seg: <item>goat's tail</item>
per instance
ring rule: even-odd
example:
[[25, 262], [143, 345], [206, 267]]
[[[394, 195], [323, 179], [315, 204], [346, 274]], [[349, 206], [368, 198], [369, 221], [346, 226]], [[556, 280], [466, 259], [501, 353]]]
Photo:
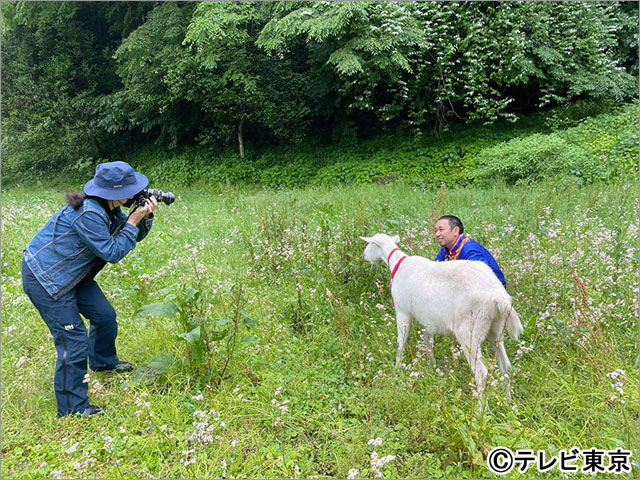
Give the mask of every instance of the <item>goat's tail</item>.
[[523, 332], [523, 327], [519, 316], [515, 310], [510, 302], [505, 306], [506, 312], [506, 329], [512, 339], [517, 340]]

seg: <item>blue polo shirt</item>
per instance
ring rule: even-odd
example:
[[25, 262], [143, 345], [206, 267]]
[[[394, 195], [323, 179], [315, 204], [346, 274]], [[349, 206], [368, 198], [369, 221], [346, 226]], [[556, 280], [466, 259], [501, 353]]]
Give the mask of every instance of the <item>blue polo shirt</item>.
[[[443, 261], [459, 259], [482, 261], [490, 267], [502, 284], [506, 287], [506, 281], [503, 274], [496, 261], [489, 251], [479, 243], [463, 234], [459, 238], [451, 250], [442, 246], [434, 261]], [[451, 251], [456, 252], [463, 241], [464, 243], [457, 254], [451, 255]]]

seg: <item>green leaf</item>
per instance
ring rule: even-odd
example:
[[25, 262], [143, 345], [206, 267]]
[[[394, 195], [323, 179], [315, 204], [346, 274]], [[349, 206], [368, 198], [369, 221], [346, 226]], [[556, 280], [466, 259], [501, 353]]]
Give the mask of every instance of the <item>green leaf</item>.
[[258, 342], [258, 337], [251, 335], [252, 336], [247, 336], [243, 338], [242, 337], [241, 343], [250, 344], [254, 344]]
[[196, 300], [200, 297], [200, 292], [196, 289], [190, 286], [185, 289], [185, 300], [188, 301]]
[[216, 326], [223, 326], [233, 321], [229, 318], [222, 318], [217, 321], [216, 322]]
[[258, 322], [249, 315], [246, 311], [242, 309], [241, 314], [243, 318], [243, 322], [244, 324], [247, 328], [251, 328], [257, 326]]
[[217, 341], [221, 340], [226, 337], [229, 331], [228, 329], [226, 330], [221, 330], [223, 331], [209, 333], [209, 341]]
[[157, 381], [164, 372], [161, 368], [149, 365], [144, 365], [135, 369], [131, 377], [131, 381], [132, 385], [150, 385]]
[[167, 295], [172, 292], [172, 288], [170, 287], [166, 287], [164, 288], [159, 290], [157, 293], [158, 296], [162, 296]]
[[160, 354], [155, 356], [154, 356], [149, 364], [150, 366], [162, 370], [160, 371], [165, 371], [173, 365], [177, 360], [173, 355], [169, 354]]
[[202, 325], [202, 318], [199, 316], [195, 315], [187, 319], [187, 323], [189, 327], [193, 329], [197, 326]]
[[164, 302], [171, 302], [176, 303], [178, 300], [178, 298], [175, 292], [170, 292], [165, 298]]
[[142, 306], [136, 313], [136, 315], [145, 316], [161, 316], [169, 318], [175, 318], [175, 316], [179, 311], [179, 307], [175, 304], [171, 302], [159, 302]]
[[201, 337], [200, 330], [200, 326], [198, 326], [192, 330], [188, 332], [182, 333], [177, 333], [176, 335], [177, 337], [185, 340], [191, 344], [193, 345], [194, 344], [199, 341]]

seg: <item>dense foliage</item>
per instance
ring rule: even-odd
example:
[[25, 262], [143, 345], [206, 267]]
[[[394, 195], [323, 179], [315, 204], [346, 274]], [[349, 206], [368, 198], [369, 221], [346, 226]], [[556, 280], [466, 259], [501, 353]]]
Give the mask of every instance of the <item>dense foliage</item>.
[[[440, 183], [467, 185], [476, 182], [485, 184], [501, 178], [508, 182], [534, 182], [546, 180], [584, 184], [599, 179], [607, 180], [638, 171], [638, 103], [633, 103], [608, 113], [572, 120], [569, 114], [580, 114], [579, 108], [553, 110], [542, 116], [523, 117], [515, 124], [499, 122], [492, 126], [478, 126], [457, 130], [445, 135], [438, 141], [382, 137], [350, 146], [306, 144], [250, 151], [244, 161], [229, 153], [215, 156], [205, 147], [187, 147], [173, 151], [150, 147], [126, 158], [129, 162], [145, 171], [153, 182], [165, 188], [177, 188], [190, 185], [243, 184], [261, 185], [273, 188], [290, 188], [317, 185], [385, 183], [398, 181], [430, 188], [439, 187]], [[87, 169], [85, 179], [93, 173]], [[584, 105], [583, 114], [590, 110]]]
[[349, 144], [382, 134], [413, 137], [444, 131], [463, 121], [492, 122], [581, 99], [620, 103], [637, 95], [638, 3], [632, 2], [85, 2], [2, 2], [2, 163], [22, 172], [41, 172], [44, 178], [62, 170], [72, 172], [94, 166], [98, 161], [115, 160], [152, 142], [166, 150], [198, 145], [206, 148], [210, 160], [230, 146], [244, 158], [245, 150], [310, 141]]
[[[432, 138], [407, 139], [385, 136], [360, 142], [356, 145], [322, 145], [314, 142], [250, 149], [243, 160], [229, 150], [215, 153], [206, 145], [180, 146], [170, 150], [157, 145], [148, 145], [122, 158], [146, 173], [152, 183], [160, 188], [178, 190], [191, 185], [259, 185], [271, 188], [292, 188], [316, 185], [386, 183], [398, 181], [429, 188], [439, 188], [440, 183], [467, 185], [475, 183], [487, 184], [499, 177], [508, 182], [535, 182], [546, 178], [561, 182], [588, 183], [598, 179], [610, 180], [628, 173], [638, 172], [638, 103], [633, 103], [591, 116], [603, 107], [598, 103], [576, 103], [567, 108], [557, 108], [544, 113], [520, 117], [517, 123], [499, 121], [492, 125], [478, 125], [455, 129], [436, 140]], [[10, 161], [3, 165], [3, 186], [28, 185], [45, 179], [45, 173], [37, 169], [25, 170]], [[72, 171], [64, 170], [46, 176], [47, 182], [62, 186], [86, 181], [94, 173], [92, 164], [88, 163]]]

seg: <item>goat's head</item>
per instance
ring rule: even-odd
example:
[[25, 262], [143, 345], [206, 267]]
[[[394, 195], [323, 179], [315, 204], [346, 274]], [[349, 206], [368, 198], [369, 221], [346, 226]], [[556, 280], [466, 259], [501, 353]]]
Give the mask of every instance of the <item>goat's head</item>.
[[364, 259], [373, 264], [377, 264], [381, 261], [386, 261], [384, 250], [384, 246], [389, 249], [395, 248], [396, 243], [400, 241], [397, 235], [392, 237], [385, 234], [378, 233], [371, 237], [359, 237], [368, 243], [368, 244], [364, 251]]

